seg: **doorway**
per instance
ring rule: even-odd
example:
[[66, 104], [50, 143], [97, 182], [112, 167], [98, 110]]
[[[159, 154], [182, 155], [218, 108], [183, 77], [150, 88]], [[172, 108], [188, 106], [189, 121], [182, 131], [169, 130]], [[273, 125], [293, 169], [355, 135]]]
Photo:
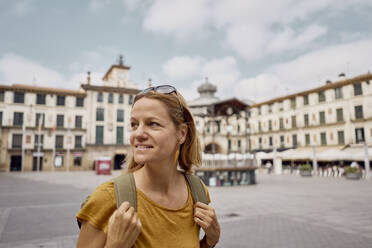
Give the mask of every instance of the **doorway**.
[[22, 169], [22, 156], [18, 155], [13, 155], [12, 157], [11, 155], [10, 167], [10, 171], [21, 171]]
[[[33, 171], [37, 171], [37, 161], [38, 157], [34, 157], [33, 158], [33, 164], [32, 169]], [[39, 171], [42, 171], [43, 157], [39, 157], [40, 158], [39, 161]]]
[[126, 157], [125, 154], [116, 154], [114, 158], [114, 168], [112, 169], [117, 170], [119, 170], [124, 168], [124, 165]]

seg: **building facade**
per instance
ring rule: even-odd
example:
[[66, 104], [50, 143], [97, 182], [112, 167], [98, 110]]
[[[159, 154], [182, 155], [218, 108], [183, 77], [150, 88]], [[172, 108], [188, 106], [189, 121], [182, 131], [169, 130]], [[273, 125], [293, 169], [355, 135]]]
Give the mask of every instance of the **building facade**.
[[372, 86], [371, 84], [372, 76], [370, 73], [347, 79], [343, 76], [336, 82], [328, 82], [323, 86], [309, 90], [252, 105], [250, 110], [251, 116], [249, 122], [251, 129], [251, 134], [252, 150], [258, 152], [262, 151], [267, 152], [273, 151], [274, 148], [280, 151], [292, 148], [292, 149], [304, 147], [316, 147], [325, 148], [336, 147], [343, 148], [353, 146], [362, 146], [366, 141], [367, 145], [372, 145]]
[[101, 86], [91, 85], [89, 72], [86, 84], [82, 84], [80, 90], [72, 90], [56, 89], [34, 86], [14, 84], [10, 86], [6, 85], [0, 85], [0, 170], [4, 171], [71, 170], [84, 170], [93, 168], [95, 158], [102, 156], [112, 157], [112, 165], [119, 169], [129, 151], [129, 115], [134, 95], [138, 92], [137, 86], [128, 80], [128, 74], [130, 67], [124, 65], [121, 58], [119, 63], [110, 68], [103, 78]]

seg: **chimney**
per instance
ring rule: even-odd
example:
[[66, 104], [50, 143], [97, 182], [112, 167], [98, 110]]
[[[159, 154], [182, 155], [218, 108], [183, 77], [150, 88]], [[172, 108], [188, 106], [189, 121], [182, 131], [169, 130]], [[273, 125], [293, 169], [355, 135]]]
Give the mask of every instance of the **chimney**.
[[331, 84], [333, 82], [331, 80], [327, 80], [326, 83], [327, 84]]
[[344, 80], [346, 79], [346, 77], [345, 73], [341, 72], [343, 73], [341, 73], [338, 75], [339, 79]]
[[91, 72], [89, 70], [87, 73], [87, 84], [90, 85], [91, 81], [91, 77], [90, 76]]
[[148, 86], [149, 88], [152, 87], [152, 79], [150, 77], [148, 80]]

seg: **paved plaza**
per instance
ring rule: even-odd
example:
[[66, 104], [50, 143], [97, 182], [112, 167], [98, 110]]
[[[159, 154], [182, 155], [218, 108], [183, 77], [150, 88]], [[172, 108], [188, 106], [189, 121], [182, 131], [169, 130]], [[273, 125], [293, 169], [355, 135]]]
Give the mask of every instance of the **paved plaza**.
[[[209, 188], [212, 200], [212, 204], [215, 208], [220, 220], [222, 230], [220, 244], [216, 247], [289, 248], [315, 248], [319, 247], [356, 248], [372, 248], [372, 180], [349, 181], [343, 178], [319, 177], [303, 178], [297, 175], [278, 175], [257, 174], [258, 184], [246, 186], [222, 187]], [[50, 172], [30, 173], [0, 173], [0, 248], [10, 247], [15, 248], [33, 248], [37, 247], [50, 248], [75, 247], [78, 231], [74, 216], [80, 206], [81, 201], [99, 184], [111, 178], [112, 176], [98, 176], [90, 171], [86, 172], [54, 173]]]

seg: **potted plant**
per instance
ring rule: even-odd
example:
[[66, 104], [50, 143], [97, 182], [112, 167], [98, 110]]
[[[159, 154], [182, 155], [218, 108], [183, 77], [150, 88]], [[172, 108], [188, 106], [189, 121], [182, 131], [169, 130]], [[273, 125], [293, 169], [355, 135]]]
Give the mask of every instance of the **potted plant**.
[[345, 177], [348, 179], [357, 180], [361, 179], [362, 175], [361, 170], [360, 171], [359, 167], [353, 167], [349, 166], [345, 168]]
[[304, 164], [300, 166], [300, 175], [304, 177], [308, 177], [312, 176], [312, 167], [308, 164]]

